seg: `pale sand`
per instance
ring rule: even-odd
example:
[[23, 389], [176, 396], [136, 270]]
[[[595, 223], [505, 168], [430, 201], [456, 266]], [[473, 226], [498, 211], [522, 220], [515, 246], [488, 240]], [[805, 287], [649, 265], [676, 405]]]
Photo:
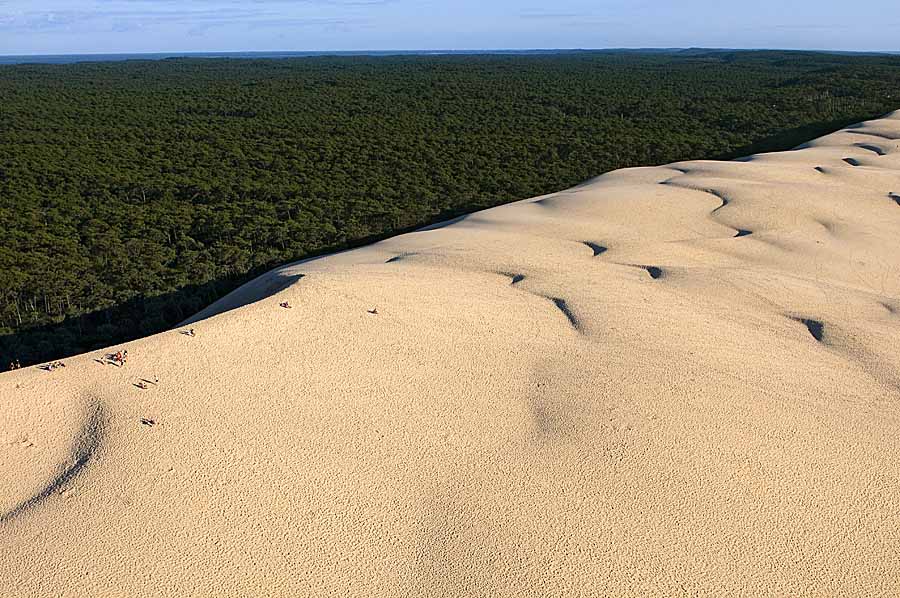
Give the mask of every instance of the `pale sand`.
[[[900, 117], [900, 112], [811, 142], [802, 149], [726, 163], [704, 161], [614, 172], [565, 192], [480, 212], [446, 226], [280, 269], [249, 284], [195, 318], [193, 339], [174, 331], [127, 344], [130, 360], [123, 368], [94, 362], [103, 352], [65, 360], [66, 368], [51, 372], [32, 369], [0, 375], [0, 596], [23, 596], [778, 596], [900, 596]], [[161, 383], [141, 390], [132, 384], [158, 376]], [[229, 307], [260, 300], [204, 320]]]

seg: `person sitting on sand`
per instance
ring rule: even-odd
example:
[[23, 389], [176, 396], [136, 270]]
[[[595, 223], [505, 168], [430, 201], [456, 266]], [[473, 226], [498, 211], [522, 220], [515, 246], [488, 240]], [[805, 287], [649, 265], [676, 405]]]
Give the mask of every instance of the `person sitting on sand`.
[[283, 308], [289, 309], [291, 308], [290, 304], [286, 301], [284, 302], [283, 302], [279, 305]]
[[138, 383], [137, 382], [136, 386], [142, 389], [146, 389], [148, 388], [146, 383], [142, 381]]

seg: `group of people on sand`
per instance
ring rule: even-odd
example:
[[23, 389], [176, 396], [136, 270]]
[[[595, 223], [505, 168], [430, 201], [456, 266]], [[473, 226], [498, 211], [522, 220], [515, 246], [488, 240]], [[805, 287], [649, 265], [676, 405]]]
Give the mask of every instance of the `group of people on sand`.
[[112, 361], [119, 367], [124, 366], [127, 361], [128, 355], [128, 350], [119, 351], [112, 356]]
[[[38, 367], [47, 371], [53, 371], [59, 368], [65, 367], [65, 363], [61, 361], [54, 361]], [[10, 370], [17, 370], [22, 369], [21, 362], [17, 359], [10, 362], [8, 368]]]

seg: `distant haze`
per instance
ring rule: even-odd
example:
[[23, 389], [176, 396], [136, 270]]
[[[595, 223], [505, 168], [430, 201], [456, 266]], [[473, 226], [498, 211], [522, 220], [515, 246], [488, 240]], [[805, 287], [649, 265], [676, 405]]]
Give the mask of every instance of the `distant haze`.
[[761, 0], [740, 3], [717, 0], [646, 1], [636, 0], [360, 0], [75, 0], [0, 0], [0, 54], [40, 54], [238, 51], [417, 50], [458, 50], [506, 48], [708, 47], [897, 51], [900, 47], [900, 3], [895, 0], [870, 0], [866, 3], [825, 0]]

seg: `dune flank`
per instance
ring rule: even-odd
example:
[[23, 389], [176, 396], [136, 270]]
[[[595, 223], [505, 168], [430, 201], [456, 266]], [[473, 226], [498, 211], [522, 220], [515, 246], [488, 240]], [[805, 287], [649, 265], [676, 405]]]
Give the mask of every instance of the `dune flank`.
[[[900, 112], [835, 133], [791, 151], [724, 163], [701, 161], [612, 172], [567, 191], [498, 207], [367, 247], [280, 268], [239, 289], [176, 330], [73, 359], [53, 371], [32, 368], [0, 375], [0, 594], [7, 596], [778, 596], [900, 596], [900, 117]], [[105, 358], [123, 348], [130, 354], [123, 367]]]

